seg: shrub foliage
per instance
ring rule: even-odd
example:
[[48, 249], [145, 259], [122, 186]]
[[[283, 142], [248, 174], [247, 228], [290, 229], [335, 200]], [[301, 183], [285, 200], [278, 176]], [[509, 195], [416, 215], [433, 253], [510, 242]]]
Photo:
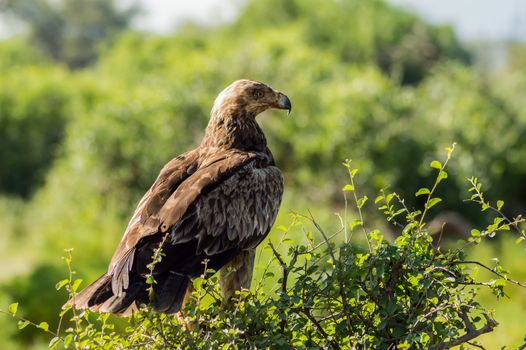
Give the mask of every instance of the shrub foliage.
[[[351, 181], [342, 188], [345, 193], [350, 194], [358, 216], [351, 223], [342, 218], [342, 228], [333, 234], [326, 233], [313, 217], [293, 213], [290, 227], [277, 227], [284, 233], [278, 244], [268, 243], [273, 257], [264, 268], [263, 277], [251, 291], [243, 290], [233, 300], [221, 301], [217, 274], [193, 280], [195, 290], [190, 301], [178, 315], [156, 314], [146, 306], [125, 321], [124, 327], [108, 315], [73, 309], [67, 305], [63, 307], [60, 317], [71, 317], [69, 327], [62, 331], [60, 323], [56, 332], [49, 329], [48, 322], [34, 323], [20, 317], [19, 328], [32, 325], [52, 335], [50, 347], [62, 346], [75, 349], [164, 349], [168, 348], [195, 349], [326, 349], [372, 348], [377, 349], [445, 349], [473, 341], [482, 334], [490, 332], [498, 325], [489, 311], [476, 300], [479, 287], [490, 288], [497, 298], [503, 297], [506, 283], [523, 284], [508, 277], [508, 272], [497, 263], [491, 267], [465, 257], [465, 248], [501, 231], [515, 230], [520, 244], [526, 236], [519, 226], [524, 220], [521, 216], [510, 220], [500, 212], [504, 204], [501, 200], [493, 205], [485, 199], [481, 185], [476, 178], [470, 178], [472, 196], [469, 200], [496, 214], [493, 223], [481, 231], [474, 229], [470, 238], [458, 248], [444, 250], [434, 245], [425, 221], [427, 211], [441, 201], [435, 194], [436, 188], [447, 177], [446, 166], [454, 149], [449, 147], [446, 162], [433, 161], [430, 165], [438, 171], [433, 187], [420, 189], [416, 195], [427, 197], [422, 210], [409, 210], [400, 194], [383, 192], [374, 201], [388, 221], [403, 228], [401, 235], [392, 242], [387, 241], [378, 229], [371, 230], [363, 219], [362, 209], [369, 199], [358, 195], [354, 181], [357, 171], [349, 160], [345, 164]], [[66, 288], [73, 298], [81, 282], [71, 269], [71, 250], [65, 258], [70, 276], [57, 284], [57, 289]], [[305, 244], [290, 244], [287, 254], [280, 253], [280, 246], [287, 244], [286, 237], [291, 230], [304, 230], [306, 237]], [[482, 281], [474, 276], [473, 265], [492, 272], [494, 279]], [[163, 259], [163, 251], [157, 251], [152, 258], [152, 265]], [[262, 287], [264, 280], [276, 281], [274, 287], [269, 290]], [[7, 312], [16, 317], [18, 304], [12, 304]], [[317, 243], [311, 230], [320, 233], [321, 241]], [[358, 243], [362, 234], [363, 246]]]

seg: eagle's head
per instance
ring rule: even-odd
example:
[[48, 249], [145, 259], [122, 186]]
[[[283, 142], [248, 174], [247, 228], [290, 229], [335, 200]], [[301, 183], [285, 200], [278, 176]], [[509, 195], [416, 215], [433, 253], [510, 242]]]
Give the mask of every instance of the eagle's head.
[[222, 91], [216, 98], [212, 111], [213, 116], [217, 113], [232, 112], [246, 116], [255, 116], [270, 108], [285, 109], [290, 113], [292, 107], [289, 98], [281, 92], [277, 91], [262, 83], [250, 80], [242, 79], [234, 82]]

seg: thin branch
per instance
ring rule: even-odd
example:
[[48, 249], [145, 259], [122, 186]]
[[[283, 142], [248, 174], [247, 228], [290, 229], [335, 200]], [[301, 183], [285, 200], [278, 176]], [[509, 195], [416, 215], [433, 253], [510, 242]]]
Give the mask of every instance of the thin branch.
[[372, 253], [372, 248], [370, 242], [370, 240], [365, 227], [365, 224], [362, 211], [359, 202], [354, 182], [354, 176], [353, 171], [349, 168], [351, 167], [347, 166], [348, 171], [352, 188], [353, 188], [352, 191], [354, 199], [361, 223], [362, 230], [367, 243], [368, 244], [369, 252]]
[[323, 328], [316, 318], [312, 315], [308, 309], [303, 308], [299, 311], [302, 313], [308, 318], [315, 327], [316, 331], [325, 339], [327, 340], [333, 349], [341, 349], [337, 342], [328, 335]]
[[334, 252], [327, 236], [323, 230], [316, 221], [313, 216], [311, 212], [309, 210], [309, 213], [310, 217], [303, 216], [311, 221], [318, 231], [322, 236], [324, 240], [327, 245], [328, 250], [334, 265], [335, 267], [337, 263], [334, 253]]
[[[256, 287], [255, 288], [256, 291], [260, 290], [262, 286], [265, 276], [269, 269], [271, 265], [273, 259], [269, 259], [263, 271]], [[287, 231], [286, 231], [282, 234], [280, 239], [278, 243], [278, 248], [280, 247], [284, 240], [286, 235], [290, 230], [296, 223], [297, 222], [296, 217], [293, 217], [292, 223], [288, 226]], [[261, 257], [262, 255], [261, 250], [258, 257], [258, 264]], [[296, 216], [298, 216], [298, 214], [293, 212], [290, 212]]]
[[507, 281], [524, 288], [526, 288], [526, 284], [524, 284], [518, 281], [511, 279], [508, 277], [483, 264], [477, 261], [463, 260], [465, 261], [455, 261], [449, 262], [450, 265], [457, 264], [474, 264], [479, 266], [485, 269], [502, 278]]
[[466, 327], [468, 330], [464, 335], [452, 340], [436, 344], [429, 347], [430, 350], [435, 350], [448, 349], [461, 344], [466, 343], [475, 338], [483, 334], [488, 333], [494, 330], [498, 323], [486, 314], [482, 314], [486, 320], [486, 324], [482, 327], [478, 329], [475, 329], [472, 324], [465, 312], [462, 312], [460, 315], [466, 325]]
[[474, 347], [485, 350], [486, 349], [482, 346], [478, 344], [471, 342], [467, 341], [469, 342], [465, 342], [468, 344]]
[[526, 238], [526, 236], [523, 231], [519, 228], [519, 223], [524, 222], [524, 219], [518, 217], [513, 220], [509, 218], [499, 209], [492, 206], [489, 202], [485, 202], [483, 194], [480, 189], [481, 183], [477, 184], [473, 178], [469, 178], [468, 180], [472, 186], [476, 193], [476, 199], [469, 199], [466, 201], [471, 201], [481, 205], [485, 205], [489, 209], [496, 213], [515, 229], [516, 232], [524, 238]]
[[419, 228], [423, 226], [424, 220], [429, 208], [428, 204], [432, 197], [441, 180], [440, 176], [441, 176], [442, 172], [444, 172], [447, 165], [451, 158], [451, 154], [453, 151], [455, 147], [455, 143], [453, 143], [451, 150], [448, 154], [444, 164], [442, 164], [439, 170], [438, 175], [433, 186], [427, 196], [422, 214], [419, 221]]
[[[296, 250], [288, 266], [284, 261], [279, 253], [275, 248], [271, 241], [269, 245], [274, 255], [277, 259], [282, 268], [283, 272], [281, 291], [282, 295], [287, 295], [287, 286], [288, 278], [290, 271], [291, 267], [295, 265], [298, 255]], [[280, 325], [281, 331], [284, 332], [286, 325], [286, 320], [287, 319], [283, 318]]]

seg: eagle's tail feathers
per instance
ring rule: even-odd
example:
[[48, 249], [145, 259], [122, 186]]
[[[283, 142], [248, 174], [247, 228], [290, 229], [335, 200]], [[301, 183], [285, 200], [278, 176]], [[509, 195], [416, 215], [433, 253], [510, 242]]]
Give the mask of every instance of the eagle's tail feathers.
[[[108, 274], [104, 274], [88, 286], [68, 300], [67, 304], [68, 304], [78, 309], [84, 309], [89, 308], [95, 304], [100, 300], [104, 300], [111, 295], [111, 278]], [[108, 293], [110, 293], [108, 297]]]
[[134, 309], [137, 309], [137, 305], [148, 303], [148, 294], [147, 290], [148, 286], [145, 279], [139, 275], [130, 276], [129, 286], [126, 290], [114, 295], [112, 291], [111, 295], [105, 300], [100, 300], [101, 303], [95, 308], [93, 310], [101, 312], [107, 312], [125, 315], [130, 315], [130, 306], [134, 303]]
[[[145, 278], [139, 275], [131, 276], [129, 286], [126, 290], [117, 294], [113, 294], [112, 287], [112, 275], [104, 274], [83, 290], [68, 301], [69, 304], [78, 309], [88, 309], [99, 312], [107, 312], [119, 314], [126, 316], [137, 310], [139, 305], [144, 304], [149, 304], [148, 285]], [[157, 276], [156, 284], [154, 286], [153, 307], [155, 311], [166, 313], [175, 313], [181, 310], [187, 288], [190, 281], [189, 277], [171, 272]]]
[[173, 272], [170, 272], [158, 277], [157, 283], [154, 287], [154, 298], [153, 307], [155, 311], [171, 314], [178, 312], [182, 307], [183, 301], [190, 281], [189, 277]]

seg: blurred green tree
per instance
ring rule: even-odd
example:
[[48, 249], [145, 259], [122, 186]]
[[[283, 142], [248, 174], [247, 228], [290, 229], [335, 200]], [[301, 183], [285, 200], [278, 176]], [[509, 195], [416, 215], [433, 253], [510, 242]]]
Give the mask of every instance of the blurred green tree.
[[[264, 115], [259, 119], [287, 182], [284, 208], [300, 211], [308, 209], [332, 223], [322, 207], [330, 206], [337, 212], [340, 207], [342, 175], [339, 164], [346, 158], [353, 158], [362, 175], [357, 181], [371, 199], [380, 187], [403, 193], [413, 193], [423, 186], [430, 170], [426, 165], [437, 151], [457, 140], [460, 149], [449, 170], [450, 185], [439, 194], [449, 209], [457, 209], [464, 216], [473, 214], [460, 205], [466, 176], [477, 174], [506, 201], [505, 211], [524, 208], [526, 202], [525, 163], [526, 104], [523, 97], [526, 81], [518, 65], [488, 82], [469, 65], [470, 57], [450, 28], [430, 25], [412, 14], [381, 1], [254, 0], [246, 3], [237, 20], [211, 28], [189, 25], [166, 37], [130, 31], [111, 41], [92, 67], [70, 72], [19, 38], [0, 42], [0, 192], [31, 197], [13, 220], [10, 201], [3, 206], [10, 209], [0, 214], [0, 222], [16, 221], [16, 231], [5, 224], [1, 228], [18, 243], [26, 233], [23, 249], [10, 249], [15, 254], [35, 254], [33, 264], [56, 259], [65, 247], [76, 247], [79, 275], [92, 277], [103, 270], [114, 246], [105, 242], [117, 242], [133, 208], [166, 161], [192, 147], [202, 135], [215, 94], [231, 81], [244, 77], [264, 81], [286, 92], [294, 102], [292, 118]], [[81, 0], [31, 1], [0, 0], [5, 12], [25, 3], [37, 17], [49, 10], [48, 41], [57, 40], [57, 61], [66, 57], [65, 41], [72, 48], [71, 55], [85, 54], [82, 36], [66, 40], [66, 35], [88, 32], [90, 13], [74, 6]], [[75, 14], [78, 27], [66, 26], [64, 15], [67, 3]], [[421, 197], [408, 196], [406, 203], [411, 208], [422, 208]], [[96, 50], [101, 40], [85, 46]], [[286, 209], [277, 222], [283, 225]], [[479, 215], [473, 215], [474, 220], [485, 220]]]
[[310, 44], [322, 50], [328, 50], [336, 54], [341, 62], [366, 63], [375, 63], [386, 73], [403, 84], [416, 84], [425, 77], [433, 65], [445, 59], [454, 60], [467, 64], [471, 63], [471, 54], [461, 45], [450, 26], [430, 26], [415, 15], [381, 0], [364, 1], [358, 0], [328, 1], [321, 5], [317, 0], [295, 0], [287, 1], [271, 0], [266, 2], [250, 1], [232, 29], [236, 31], [242, 29], [252, 34], [266, 26], [287, 26], [293, 23], [302, 23], [304, 36]]
[[113, 0], [63, 0], [59, 1], [39, 0], [0, 0], [0, 10], [10, 14], [24, 23], [29, 27], [31, 39], [48, 55], [55, 60], [64, 62], [71, 68], [79, 68], [84, 67], [95, 61], [99, 47], [105, 40], [111, 39], [128, 28], [139, 8], [135, 5], [123, 10], [118, 8]]
[[70, 113], [70, 98], [69, 85], [65, 82], [66, 76], [64, 71], [60, 68], [45, 66], [27, 66], [2, 72], [2, 84], [0, 84], [0, 193], [15, 195], [27, 198], [42, 183], [46, 172], [52, 165], [63, 137], [65, 125]]

